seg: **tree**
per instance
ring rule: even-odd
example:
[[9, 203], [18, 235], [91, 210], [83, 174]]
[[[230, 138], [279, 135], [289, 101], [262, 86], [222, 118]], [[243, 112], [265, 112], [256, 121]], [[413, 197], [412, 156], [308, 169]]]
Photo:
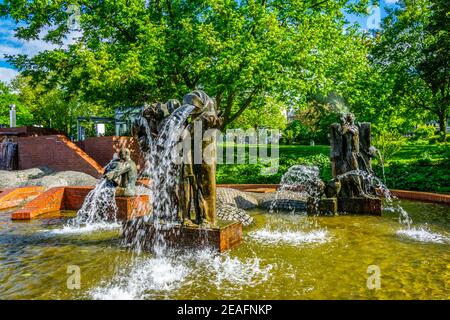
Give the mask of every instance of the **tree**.
[[0, 124], [5, 126], [9, 126], [10, 118], [10, 105], [15, 103], [16, 107], [16, 122], [17, 126], [32, 125], [33, 121], [33, 116], [29, 109], [21, 102], [17, 94], [12, 92], [11, 88], [6, 84], [0, 81]]
[[75, 135], [76, 125], [76, 118], [79, 116], [109, 115], [102, 106], [95, 105], [84, 102], [80, 102], [79, 97], [67, 95], [67, 92], [57, 87], [48, 89], [41, 84], [31, 85], [31, 80], [29, 77], [19, 76], [11, 83], [11, 87], [17, 92], [16, 99], [20, 104], [27, 107], [27, 110], [33, 114], [33, 124], [56, 129], [65, 132], [70, 136]]
[[394, 88], [397, 95], [408, 108], [431, 113], [438, 117], [441, 135], [445, 139], [447, 121], [450, 110], [450, 63], [449, 59], [450, 53], [450, 6], [448, 0], [402, 0], [396, 9], [392, 10], [383, 22], [383, 31], [380, 35], [373, 53], [374, 61], [385, 74], [389, 75], [394, 83]]
[[365, 49], [355, 28], [347, 28], [344, 33], [345, 16], [343, 11], [363, 11], [369, 1], [360, 0], [349, 3], [343, 0], [241, 0], [170, 0], [152, 1], [134, 0], [22, 1], [4, 0], [0, 7], [0, 16], [10, 17], [21, 23], [15, 36], [24, 39], [36, 38], [50, 26], [43, 39], [60, 45], [71, 35], [68, 21], [71, 17], [68, 11], [69, 5], [76, 4], [79, 8], [79, 37], [75, 44], [42, 53], [32, 58], [21, 56], [10, 57], [10, 61], [27, 75], [31, 75], [35, 82], [44, 83], [46, 87], [59, 87], [87, 102], [115, 107], [121, 105], [136, 105], [157, 100], [164, 101], [170, 98], [180, 98], [190, 90], [203, 89], [215, 98], [225, 118], [224, 125], [229, 125], [249, 110], [264, 110], [265, 104], [257, 103], [267, 95], [288, 106], [303, 99], [305, 94], [318, 91], [324, 93], [344, 87], [354, 80], [355, 71], [366, 60]]
[[[233, 123], [233, 127], [237, 128], [248, 129], [252, 128], [256, 129], [261, 128], [274, 129], [283, 130], [286, 126], [287, 123], [286, 108], [283, 104], [278, 102], [271, 97], [263, 97], [260, 102], [255, 102], [255, 104], [244, 111], [240, 117], [236, 119]], [[264, 109], [264, 112], [260, 111]]]

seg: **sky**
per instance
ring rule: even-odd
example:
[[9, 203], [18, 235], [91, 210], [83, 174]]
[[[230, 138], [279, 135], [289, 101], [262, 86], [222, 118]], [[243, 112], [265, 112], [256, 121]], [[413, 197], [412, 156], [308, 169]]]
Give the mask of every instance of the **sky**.
[[[9, 83], [13, 78], [17, 76], [18, 72], [13, 66], [8, 63], [4, 55], [8, 55], [25, 54], [31, 57], [42, 51], [48, 50], [58, 47], [41, 40], [37, 40], [25, 41], [18, 39], [14, 36], [14, 29], [18, 26], [10, 19], [6, 19], [0, 18], [0, 81]], [[371, 12], [367, 17], [347, 15], [347, 20], [351, 23], [358, 23], [362, 29], [375, 29], [379, 28], [381, 20], [386, 14], [384, 8], [395, 5], [398, 0], [380, 0], [380, 8], [372, 8]], [[69, 42], [63, 44], [66, 46]], [[1, 4], [4, 0], [0, 0]]]

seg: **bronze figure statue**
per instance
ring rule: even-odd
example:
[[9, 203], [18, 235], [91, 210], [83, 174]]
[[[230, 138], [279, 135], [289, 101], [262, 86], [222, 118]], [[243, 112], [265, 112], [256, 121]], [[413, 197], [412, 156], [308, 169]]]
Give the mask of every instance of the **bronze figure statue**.
[[371, 175], [373, 173], [371, 165], [371, 160], [377, 151], [370, 144], [370, 123], [355, 123], [355, 116], [351, 113], [347, 113], [341, 119], [341, 123], [332, 125], [331, 128], [331, 152], [332, 170], [334, 181], [328, 188], [328, 194], [336, 194], [342, 197], [370, 197], [375, 192], [373, 186], [366, 185], [361, 174]]
[[117, 155], [115, 155], [113, 159], [107, 167], [105, 167], [104, 178], [111, 182], [116, 188], [116, 196], [131, 197], [136, 195], [137, 168], [135, 162], [131, 159], [130, 150], [126, 148], [122, 148]]
[[[208, 96], [204, 91], [197, 90], [184, 96], [183, 103], [194, 106], [195, 108], [191, 115], [192, 120], [186, 128], [191, 140], [191, 146], [188, 158], [182, 166], [180, 178], [180, 195], [179, 208], [183, 224], [188, 225], [213, 225], [217, 224], [216, 205], [216, 136], [214, 133], [207, 136], [205, 135], [209, 130], [218, 128], [222, 126], [223, 121], [216, 108], [215, 101]], [[201, 133], [201, 150], [196, 150], [194, 141]], [[196, 151], [201, 151], [201, 162], [195, 154]], [[194, 217], [190, 216], [193, 212]], [[191, 212], [192, 206], [194, 210]]]

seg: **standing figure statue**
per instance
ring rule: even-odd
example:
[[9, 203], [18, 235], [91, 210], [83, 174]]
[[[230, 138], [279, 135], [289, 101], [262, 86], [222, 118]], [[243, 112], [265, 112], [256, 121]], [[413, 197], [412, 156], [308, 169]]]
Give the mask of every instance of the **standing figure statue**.
[[[370, 197], [374, 192], [373, 186], [366, 185], [362, 176], [372, 174], [371, 159], [375, 153], [374, 148], [370, 146], [370, 124], [366, 123], [361, 123], [355, 124], [355, 116], [351, 113], [347, 113], [341, 119], [341, 123], [332, 125], [331, 128], [331, 155], [333, 179], [336, 194], [342, 197]], [[328, 194], [332, 194], [333, 186], [329, 185]]]
[[[223, 120], [219, 115], [214, 100], [209, 97], [204, 91], [197, 90], [184, 97], [183, 103], [194, 106], [195, 108], [191, 115], [193, 120], [187, 127], [187, 132], [190, 136], [190, 145], [191, 147], [182, 167], [180, 179], [180, 195], [179, 208], [182, 220], [185, 225], [215, 225], [217, 221], [216, 208], [216, 130], [222, 126]], [[193, 205], [194, 212], [194, 217], [191, 216], [191, 209]], [[200, 142], [201, 149], [197, 148]]]
[[116, 196], [130, 197], [135, 196], [136, 192], [137, 170], [136, 164], [131, 158], [130, 154], [130, 150], [126, 148], [122, 148], [119, 152], [105, 169], [104, 178], [113, 183], [116, 188]]
[[350, 171], [359, 170], [358, 158], [360, 157], [359, 133], [359, 129], [354, 122], [355, 118], [352, 113], [348, 113], [341, 118], [341, 122], [340, 133], [342, 137], [343, 143], [342, 150], [344, 159], [346, 166], [345, 170]]

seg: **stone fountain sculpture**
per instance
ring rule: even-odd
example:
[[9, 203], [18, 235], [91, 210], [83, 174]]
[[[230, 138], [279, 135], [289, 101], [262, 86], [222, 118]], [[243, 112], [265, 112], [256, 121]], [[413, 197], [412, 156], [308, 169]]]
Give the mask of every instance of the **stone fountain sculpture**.
[[[138, 248], [149, 247], [155, 249], [155, 244], [160, 245], [161, 241], [168, 245], [199, 246], [208, 245], [220, 251], [226, 250], [239, 245], [242, 240], [242, 227], [241, 223], [217, 220], [216, 203], [216, 145], [217, 129], [221, 127], [223, 122], [214, 100], [201, 90], [195, 90], [184, 97], [182, 106], [177, 100], [170, 100], [165, 104], [157, 103], [145, 107], [141, 118], [135, 125], [134, 134], [137, 138], [143, 152], [147, 152], [151, 161], [148, 165], [156, 167], [165, 161], [167, 169], [161, 177], [160, 172], [155, 176], [159, 185], [165, 185], [164, 190], [153, 189], [154, 201], [158, 201], [158, 193], [170, 194], [171, 201], [164, 196], [161, 201], [172, 206], [168, 211], [166, 206], [159, 212], [161, 206], [153, 201], [153, 211], [148, 218], [140, 218], [128, 222], [124, 229], [124, 235], [126, 242], [131, 244], [136, 243], [139, 233], [141, 239]], [[189, 146], [183, 153], [183, 161], [179, 163], [167, 163], [166, 159], [162, 159], [160, 154], [167, 154], [167, 145], [161, 142], [170, 139], [178, 139], [184, 147]], [[191, 113], [183, 121], [181, 128], [182, 133], [166, 131], [168, 127], [186, 115], [186, 109]], [[161, 184], [161, 181], [176, 181], [176, 184], [166, 183]], [[175, 218], [169, 214], [174, 211], [178, 213]]]
[[333, 180], [326, 184], [323, 191], [326, 197], [315, 203], [315, 209], [313, 205], [314, 201], [310, 201], [310, 211], [334, 213], [340, 212], [377, 215], [381, 215], [381, 201], [376, 192], [376, 185], [374, 185], [374, 174], [370, 160], [376, 156], [377, 150], [371, 144], [371, 127], [370, 123], [355, 123], [355, 117], [351, 112], [343, 115], [339, 124], [333, 124], [330, 129], [331, 141], [331, 153], [330, 157], [332, 169]]

